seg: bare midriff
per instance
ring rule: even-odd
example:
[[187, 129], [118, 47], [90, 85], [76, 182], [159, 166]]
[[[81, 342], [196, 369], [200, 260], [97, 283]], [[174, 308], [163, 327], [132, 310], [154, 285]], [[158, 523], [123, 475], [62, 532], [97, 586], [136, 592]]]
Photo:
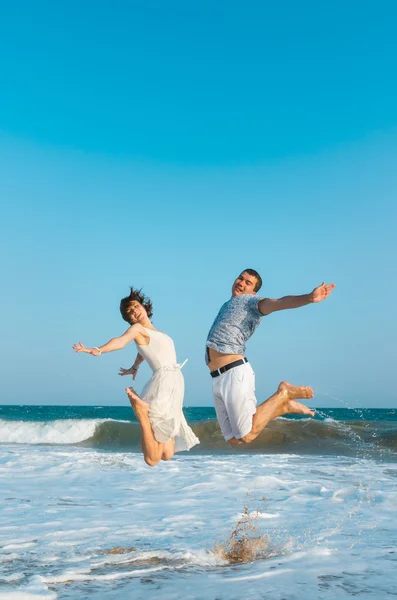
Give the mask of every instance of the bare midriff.
[[244, 358], [244, 355], [234, 354], [224, 354], [220, 353], [213, 349], [209, 348], [209, 355], [210, 361], [208, 365], [210, 371], [216, 370], [230, 363], [240, 359]]

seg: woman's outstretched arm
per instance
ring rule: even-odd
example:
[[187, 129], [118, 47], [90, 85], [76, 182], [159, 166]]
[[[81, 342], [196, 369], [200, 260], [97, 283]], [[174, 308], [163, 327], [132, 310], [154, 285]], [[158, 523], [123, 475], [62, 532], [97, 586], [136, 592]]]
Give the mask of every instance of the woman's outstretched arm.
[[143, 356], [138, 352], [138, 353], [134, 362], [134, 363], [130, 369], [125, 369], [121, 367], [120, 368], [119, 375], [122, 376], [128, 375], [132, 375], [133, 380], [135, 380], [140, 364], [145, 360]]
[[88, 348], [83, 345], [82, 342], [73, 345], [73, 349], [78, 353], [82, 352], [97, 356], [103, 353], [106, 353], [122, 349], [129, 343], [135, 339], [140, 332], [139, 325], [135, 324], [130, 327], [125, 333], [118, 337], [113, 338], [103, 345], [99, 347]]

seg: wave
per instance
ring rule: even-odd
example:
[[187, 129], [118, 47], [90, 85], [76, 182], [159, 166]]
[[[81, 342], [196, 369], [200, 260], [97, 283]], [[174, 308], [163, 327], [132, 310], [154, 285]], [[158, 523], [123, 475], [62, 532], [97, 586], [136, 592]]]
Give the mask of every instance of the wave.
[[95, 437], [96, 430], [107, 420], [103, 419], [61, 419], [50, 421], [22, 421], [0, 420], [0, 442], [5, 443], [28, 444], [76, 444]]
[[[297, 419], [281, 418], [272, 422], [258, 437], [252, 444], [229, 447], [224, 440], [216, 420], [191, 423], [192, 428], [200, 440], [200, 445], [193, 449], [189, 454], [206, 453], [223, 453], [227, 452], [248, 453], [258, 452], [334, 454], [350, 455], [359, 453], [364, 456], [385, 451], [393, 452], [397, 451], [397, 428], [396, 423], [363, 421], [352, 422], [338, 421], [328, 418], [324, 420], [316, 419]], [[59, 419], [48, 421], [24, 421], [0, 420], [0, 443], [13, 444], [79, 445], [87, 447], [119, 450], [140, 450], [140, 427], [138, 423], [109, 419]]]

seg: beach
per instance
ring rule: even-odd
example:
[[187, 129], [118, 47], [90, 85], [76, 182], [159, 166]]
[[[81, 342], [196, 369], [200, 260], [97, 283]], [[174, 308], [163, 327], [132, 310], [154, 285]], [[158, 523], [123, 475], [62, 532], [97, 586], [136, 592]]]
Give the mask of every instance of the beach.
[[323, 411], [314, 419], [278, 419], [269, 430], [274, 440], [243, 451], [230, 451], [226, 444], [221, 444], [211, 409], [186, 409], [187, 417], [205, 440], [194, 452], [180, 454], [152, 469], [144, 464], [137, 440], [127, 444], [137, 426], [129, 409], [96, 407], [0, 407], [1, 458], [0, 465], [0, 599], [109, 599], [142, 598], [183, 599], [250, 598], [284, 599], [381, 598], [397, 595], [397, 526], [395, 517], [397, 508], [397, 411]]

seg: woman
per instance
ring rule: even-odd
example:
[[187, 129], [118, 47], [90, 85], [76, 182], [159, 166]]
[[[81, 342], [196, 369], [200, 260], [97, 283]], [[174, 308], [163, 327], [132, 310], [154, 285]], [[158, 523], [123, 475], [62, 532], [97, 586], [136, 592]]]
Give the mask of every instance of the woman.
[[153, 314], [152, 303], [141, 291], [131, 288], [130, 295], [120, 301], [120, 311], [123, 319], [131, 325], [124, 334], [99, 347], [87, 348], [80, 342], [72, 347], [77, 353], [84, 352], [95, 356], [124, 348], [130, 342], [135, 341], [138, 352], [135, 362], [131, 370], [121, 369], [120, 376], [132, 372], [134, 380], [140, 364], [146, 359], [153, 372], [152, 376], [142, 392], [142, 400], [132, 387], [126, 389], [131, 405], [142, 428], [142, 448], [145, 462], [150, 466], [155, 466], [161, 460], [170, 460], [176, 452], [189, 449], [200, 441], [187, 424], [182, 409], [184, 390], [184, 381], [181, 369], [183, 365], [177, 364], [174, 344], [172, 339], [164, 333], [155, 329], [150, 320]]

